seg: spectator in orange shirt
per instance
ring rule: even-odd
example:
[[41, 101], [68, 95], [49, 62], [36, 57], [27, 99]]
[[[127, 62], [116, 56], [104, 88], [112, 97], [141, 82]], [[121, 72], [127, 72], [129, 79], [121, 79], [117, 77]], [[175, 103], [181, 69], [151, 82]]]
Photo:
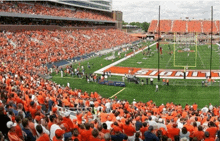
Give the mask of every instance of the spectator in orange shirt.
[[81, 141], [81, 135], [80, 135], [78, 130], [75, 128], [74, 130], [73, 128], [72, 135], [71, 139], [73, 139], [71, 140], [78, 139], [80, 141]]
[[68, 132], [73, 129], [73, 123], [70, 118], [70, 112], [66, 112], [64, 115], [63, 120], [62, 122], [67, 124], [68, 125], [67, 132]]
[[209, 124], [209, 128], [205, 130], [208, 132], [209, 132], [210, 139], [211, 138], [215, 138], [216, 134], [218, 130], [216, 126], [215, 128], [215, 123], [211, 121], [212, 122], [209, 122], [208, 126]]
[[12, 122], [13, 121], [8, 121], [7, 124], [6, 124], [9, 129], [8, 136], [9, 140], [12, 141], [24, 141], [18, 137], [15, 131], [15, 126], [16, 128], [17, 124]]
[[99, 136], [99, 131], [97, 129], [93, 129], [92, 132], [92, 136], [90, 136], [90, 141], [101, 141], [101, 138], [100, 140], [98, 134]]
[[205, 135], [204, 137], [204, 132], [202, 126], [200, 124], [198, 127], [198, 131], [194, 132], [193, 136], [197, 138], [198, 141], [202, 141], [200, 140], [204, 139]]
[[125, 134], [127, 135], [129, 140], [134, 140], [134, 134], [136, 131], [134, 127], [130, 122], [131, 121], [127, 120], [125, 121], [125, 125], [123, 125], [123, 129]]
[[204, 133], [205, 137], [204, 141], [215, 141], [215, 139], [211, 137], [210, 136], [209, 132], [205, 131], [207, 132]]
[[91, 135], [92, 135], [90, 127], [90, 124], [89, 123], [85, 123], [85, 126], [86, 130], [84, 130], [81, 134], [82, 138], [83, 136], [82, 141], [89, 141]]
[[173, 124], [173, 128], [168, 129], [167, 131], [168, 137], [172, 139], [173, 141], [178, 135], [179, 137], [180, 130], [181, 129], [177, 128], [177, 124]]
[[15, 128], [15, 131], [17, 135], [20, 139], [24, 140], [24, 139], [21, 127], [20, 126], [21, 122], [22, 124], [22, 120], [20, 116], [16, 116], [15, 118], [17, 125]]
[[43, 132], [43, 129], [41, 125], [37, 125], [36, 128], [36, 129], [40, 135], [39, 136], [36, 141], [50, 141], [49, 135], [47, 135], [47, 134]]
[[62, 138], [63, 140], [63, 136], [65, 132], [65, 131], [61, 129], [57, 129], [55, 132], [55, 136], [53, 137], [53, 141], [63, 141]]
[[147, 123], [145, 121], [140, 129], [141, 134], [142, 132], [142, 139], [144, 139], [144, 133], [148, 130]]

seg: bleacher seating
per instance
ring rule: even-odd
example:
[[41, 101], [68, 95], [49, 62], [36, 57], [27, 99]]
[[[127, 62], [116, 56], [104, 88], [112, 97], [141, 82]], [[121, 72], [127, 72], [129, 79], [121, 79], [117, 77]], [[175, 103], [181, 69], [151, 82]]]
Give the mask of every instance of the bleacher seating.
[[180, 20], [174, 20], [173, 25], [172, 32], [178, 32], [185, 33], [186, 31], [186, 21]]
[[[211, 21], [195, 20], [161, 20], [160, 23], [161, 23], [160, 27], [160, 31], [166, 33], [171, 32], [188, 33], [192, 32], [201, 33], [207, 33], [205, 34], [211, 33]], [[152, 21], [149, 27], [148, 32], [154, 32], [152, 33], [158, 32], [158, 20], [152, 20]], [[213, 24], [213, 33], [216, 34], [219, 32], [219, 21], [214, 21]], [[172, 26], [172, 30], [171, 28]]]
[[217, 31], [219, 34], [220, 30], [220, 21], [216, 21], [216, 25], [218, 30]]
[[104, 20], [110, 21], [114, 21], [113, 19], [108, 16], [105, 15], [100, 12], [94, 12], [86, 10], [73, 10], [66, 8], [55, 6], [44, 5], [39, 3], [32, 4], [28, 3], [20, 2], [15, 3], [11, 2], [5, 2], [0, 4], [0, 12], [4, 12], [19, 13], [23, 14], [40, 15], [54, 16], [63, 17], [76, 18], [85, 19]]
[[157, 26], [157, 22], [159, 21], [156, 20], [152, 20], [148, 30], [148, 32], [158, 32], [156, 30]]
[[201, 33], [202, 32], [201, 27], [202, 29], [201, 25], [201, 21], [197, 20], [190, 20], [192, 21], [188, 21], [188, 32], [194, 32]]
[[[203, 21], [203, 32], [206, 33], [211, 33], [211, 21]], [[214, 21], [213, 23], [213, 33], [217, 33], [217, 29]]]
[[[96, 92], [87, 93], [79, 89], [72, 90], [68, 87], [62, 87], [54, 82], [42, 78], [37, 74], [50, 74], [44, 64], [70, 58], [88, 53], [97, 51], [119, 45], [136, 41], [138, 39], [116, 29], [94, 29], [92, 30], [73, 30], [65, 31], [59, 30], [51, 31], [47, 30], [37, 31], [20, 31], [14, 32], [4, 31], [0, 32], [0, 115], [1, 123], [0, 130], [3, 134], [0, 134], [0, 140], [4, 140], [3, 135], [11, 140], [23, 141], [25, 137], [29, 140], [46, 141], [54, 140], [63, 140], [63, 135], [70, 135], [71, 140], [88, 141], [106, 141], [109, 136], [113, 140], [119, 136], [121, 140], [139, 140], [154, 136], [154, 140], [167, 140], [171, 141], [178, 140], [211, 140], [220, 140], [219, 130], [220, 126], [220, 106], [213, 106], [210, 104], [199, 110], [197, 104], [183, 106], [169, 102], [157, 106], [152, 100], [145, 102], [134, 102], [131, 104], [126, 100], [119, 100], [115, 97], [114, 99], [103, 98]], [[179, 21], [175, 21], [174, 25], [173, 32], [184, 32], [186, 23]], [[154, 21], [150, 30], [154, 32], [158, 21]], [[161, 28], [165, 31], [169, 30], [168, 26], [170, 22], [163, 23], [166, 27]], [[28, 5], [20, 4], [20, 7], [24, 8]], [[152, 132], [149, 137], [144, 133]], [[182, 134], [187, 137], [182, 139]], [[14, 11], [12, 4], [12, 9], [8, 9]], [[12, 121], [11, 125], [8, 121]]]
[[[171, 27], [172, 21], [170, 20], [161, 20], [160, 23], [160, 30], [163, 32], [167, 33], [171, 31]], [[158, 26], [156, 29], [157, 32], [158, 28]]]
[[14, 49], [25, 49], [27, 54], [24, 56], [23, 52], [19, 51], [14, 55], [18, 58], [12, 58], [19, 62], [21, 62], [20, 57], [26, 58], [28, 63], [33, 63], [38, 66], [41, 64], [45, 64], [49, 62], [54, 62], [71, 58], [87, 53], [88, 54], [92, 52], [107, 48], [111, 48], [112, 46], [116, 46], [137, 40], [137, 38], [130, 36], [119, 30], [113, 29], [107, 29], [109, 30], [101, 29], [94, 30], [85, 30], [63, 31], [32, 31], [16, 32], [12, 32], [0, 33], [0, 35], [3, 41], [0, 45], [4, 48], [2, 50], [4, 54], [8, 51], [13, 53], [17, 50]]

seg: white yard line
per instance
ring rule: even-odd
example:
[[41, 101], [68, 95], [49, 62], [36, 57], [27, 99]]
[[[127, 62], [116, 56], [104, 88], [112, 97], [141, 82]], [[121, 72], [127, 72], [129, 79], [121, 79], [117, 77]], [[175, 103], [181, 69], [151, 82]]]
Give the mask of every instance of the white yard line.
[[173, 53], [168, 62], [169, 63], [167, 63], [165, 68], [167, 68], [173, 56]]
[[123, 89], [118, 92], [110, 97], [108, 98], [112, 98], [117, 95], [125, 89], [124, 87]]
[[197, 51], [200, 59], [202, 63], [203, 67], [204, 69], [205, 67], [205, 66], [200, 55], [199, 51]]
[[[134, 53], [119, 60], [113, 63], [98, 70], [93, 73], [99, 74], [103, 74], [103, 71], [107, 69], [120, 63], [128, 59], [134, 55], [132, 54], [137, 54], [144, 50], [148, 48], [148, 47], [146, 47], [142, 50], [140, 50]], [[157, 43], [156, 41], [155, 43], [150, 45], [149, 48], [150, 46], [151, 47]]]

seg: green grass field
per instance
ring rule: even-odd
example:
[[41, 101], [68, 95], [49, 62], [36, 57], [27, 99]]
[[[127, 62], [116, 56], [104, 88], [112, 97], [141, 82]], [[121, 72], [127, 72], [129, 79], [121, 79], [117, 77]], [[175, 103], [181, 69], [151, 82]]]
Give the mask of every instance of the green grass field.
[[[210, 103], [214, 105], [220, 105], [220, 87], [219, 82], [215, 82], [214, 86], [204, 87], [201, 86], [201, 80], [176, 80], [174, 79], [170, 80], [170, 86], [163, 86], [161, 81], [159, 82], [154, 78], [154, 85], [143, 85], [125, 82], [126, 86], [122, 92], [117, 95], [118, 99], [126, 99], [130, 102], [132, 102], [134, 98], [138, 101], [147, 102], [148, 100], [152, 100], [158, 105], [168, 102], [173, 102], [176, 104], [180, 104], [184, 106], [187, 103], [191, 105], [195, 102], [198, 104], [199, 108], [201, 108]], [[87, 83], [85, 78], [79, 79], [75, 76], [73, 77], [69, 75], [65, 76], [61, 79], [60, 74], [53, 73], [52, 81], [53, 81], [64, 86], [69, 82], [72, 89], [73, 88], [81, 89], [83, 91], [92, 92], [97, 91], [101, 95], [106, 98], [110, 97], [119, 91], [123, 89], [123, 87], [118, 87], [102, 85], [98, 84], [94, 82]], [[155, 52], [154, 56], [149, 57], [145, 60], [142, 58], [146, 57], [141, 53], [117, 65], [119, 66], [147, 68], [157, 68], [157, 54], [154, 50], [156, 49], [155, 45], [151, 50]], [[101, 57], [96, 57], [80, 62], [80, 65], [83, 65], [87, 74], [92, 73], [97, 70], [118, 60], [122, 58], [126, 52], [126, 54], [133, 50], [129, 50], [129, 51], [122, 53], [120, 58], [118, 57], [116, 51], [116, 59], [107, 61], [104, 58], [113, 54], [112, 53], [105, 55]], [[201, 58], [197, 57], [197, 64], [196, 69], [209, 69], [209, 61], [205, 54], [208, 54], [207, 45], [199, 47], [197, 53], [200, 54]], [[177, 69], [173, 64], [173, 55], [170, 55], [169, 52], [168, 45], [163, 45], [163, 58], [161, 58], [161, 68], [168, 68]], [[216, 57], [219, 55], [213, 49], [213, 69], [218, 69], [219, 65], [219, 59], [215, 59], [214, 56]], [[118, 76], [113, 76], [108, 80], [115, 80], [122, 81], [122, 77]], [[159, 92], [155, 92], [155, 84], [159, 84]], [[87, 68], [87, 63], [92, 64], [90, 69]], [[73, 66], [74, 68], [78, 67], [78, 63], [74, 63]], [[145, 63], [140, 64], [140, 65], [135, 62], [141, 61]], [[214, 44], [213, 48], [218, 48]], [[202, 65], [202, 62], [206, 63], [206, 65]], [[147, 45], [145, 43], [143, 46]]]
[[[175, 58], [174, 55], [174, 45], [170, 43], [170, 50], [168, 45], [166, 44], [162, 44], [163, 52], [162, 50], [163, 54], [159, 56], [160, 60], [160, 68], [163, 69], [184, 69], [184, 66], [196, 66], [194, 67], [188, 67], [188, 69], [207, 70], [211, 69], [210, 68], [210, 55], [211, 51], [208, 47], [208, 45], [201, 45], [197, 47], [197, 55], [196, 52], [189, 52], [189, 56], [188, 57], [188, 52], [178, 52], [178, 50], [182, 50], [183, 48], [178, 47], [178, 45], [176, 45], [175, 50]], [[158, 68], [158, 53], [156, 49], [156, 45], [152, 47], [151, 48], [151, 56], [143, 55], [143, 53], [140, 53], [116, 65], [117, 66], [127, 67], [146, 68]], [[213, 49], [212, 54], [213, 55], [212, 60], [212, 69], [217, 71], [220, 67], [219, 60], [219, 55], [220, 51], [218, 52], [217, 45], [213, 45]], [[190, 51], [191, 50], [196, 50], [195, 44], [194, 46], [190, 47]], [[143, 62], [140, 64], [136, 63], [138, 62]], [[147, 53], [147, 50], [143, 51]], [[175, 59], [175, 63], [174, 65], [174, 61]], [[177, 67], [180, 66], [182, 67]]]

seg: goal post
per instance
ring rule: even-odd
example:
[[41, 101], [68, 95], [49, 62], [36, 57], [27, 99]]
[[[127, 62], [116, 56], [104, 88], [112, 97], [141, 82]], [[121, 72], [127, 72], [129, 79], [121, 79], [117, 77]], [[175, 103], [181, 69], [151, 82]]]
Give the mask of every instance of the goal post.
[[[173, 53], [174, 57], [173, 64], [174, 67], [180, 67], [185, 69], [186, 68], [190, 68], [194, 67], [194, 69], [197, 65], [197, 32], [194, 36], [194, 34], [189, 35], [189, 37], [186, 36], [188, 35], [182, 36], [183, 35], [178, 35], [175, 33], [174, 32], [174, 37], [173, 42], [174, 40], [173, 47]], [[186, 55], [187, 56], [182, 56], [182, 55]], [[190, 49], [194, 48], [193, 49], [193, 50]], [[192, 45], [194, 46], [191, 46]]]

